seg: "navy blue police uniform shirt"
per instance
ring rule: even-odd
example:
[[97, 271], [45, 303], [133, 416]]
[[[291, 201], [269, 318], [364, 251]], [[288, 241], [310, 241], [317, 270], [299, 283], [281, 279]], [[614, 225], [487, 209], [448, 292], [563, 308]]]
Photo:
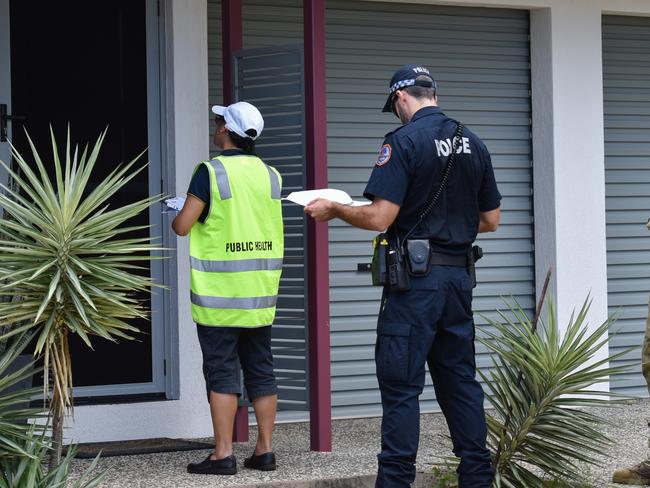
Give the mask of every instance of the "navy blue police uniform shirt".
[[[192, 177], [187, 193], [196, 197], [206, 204], [198, 220], [203, 224], [207, 218], [210, 207], [210, 201], [211, 195], [209, 171], [205, 165], [206, 164], [201, 164]], [[219, 156], [231, 156], [245, 154], [241, 149], [229, 149], [221, 152]]]
[[[376, 197], [390, 201], [401, 206], [394, 224], [399, 236], [403, 238], [414, 225], [440, 183], [451, 148], [457, 125], [456, 121], [446, 116], [439, 107], [424, 107], [416, 112], [409, 123], [386, 135], [384, 142], [364, 192], [365, 197], [372, 200]], [[481, 140], [468, 129], [464, 127], [462, 139], [447, 185], [431, 213], [409, 237], [430, 239], [434, 250], [451, 254], [464, 254], [476, 239], [479, 223], [479, 213], [499, 208], [501, 198], [496, 183], [489, 153]]]

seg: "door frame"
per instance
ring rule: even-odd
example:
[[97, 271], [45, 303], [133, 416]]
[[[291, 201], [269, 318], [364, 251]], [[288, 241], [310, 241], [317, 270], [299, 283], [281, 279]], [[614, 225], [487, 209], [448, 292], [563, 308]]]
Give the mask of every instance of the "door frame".
[[[0, 104], [7, 104], [7, 114], [12, 114], [11, 93], [11, 75], [10, 42], [10, 28], [9, 5], [10, 0], [0, 0]], [[10, 164], [10, 148], [8, 142], [0, 142], [0, 159], [8, 165]], [[0, 166], [0, 181], [6, 182], [8, 177], [6, 170]], [[7, 129], [9, 141], [11, 139], [12, 133], [12, 124], [8, 123]]]
[[[166, 59], [167, 41], [165, 35], [168, 4], [167, 0], [145, 0], [146, 41], [147, 111], [148, 153], [148, 182], [150, 195], [158, 195], [165, 192], [173, 167], [168, 156], [173, 153], [172, 139], [166, 113], [172, 106], [166, 79]], [[167, 289], [157, 288], [151, 291], [151, 324], [152, 382], [74, 387], [74, 397], [84, 403], [102, 404], [109, 399], [111, 403], [122, 400], [133, 401], [128, 397], [136, 394], [140, 400], [149, 397], [154, 400], [179, 398], [178, 338], [177, 321], [177, 297]], [[0, 0], [0, 103], [6, 103], [11, 114], [11, 69], [10, 16], [10, 0]], [[150, 262], [151, 277], [156, 284], [162, 284], [174, 291], [177, 280], [175, 254], [164, 251], [151, 254], [153, 258]], [[163, 203], [156, 203], [149, 208], [150, 235], [162, 248], [171, 249], [170, 214], [163, 213]], [[9, 143], [0, 143], [0, 160], [9, 155]], [[0, 181], [7, 181], [7, 173], [0, 168]], [[11, 140], [12, 127], [9, 122], [8, 135]], [[160, 260], [165, 255], [171, 258]]]

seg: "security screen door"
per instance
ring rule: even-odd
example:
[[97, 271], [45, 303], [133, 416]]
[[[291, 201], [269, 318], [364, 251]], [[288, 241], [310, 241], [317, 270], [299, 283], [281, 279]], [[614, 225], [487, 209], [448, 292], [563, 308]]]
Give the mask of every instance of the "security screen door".
[[[0, 101], [10, 114], [24, 116], [24, 121], [9, 123], [7, 135], [22, 153], [31, 154], [22, 127], [27, 129], [41, 154], [50, 154], [49, 129], [51, 123], [58, 140], [64, 140], [67, 124], [71, 126], [72, 140], [82, 145], [93, 142], [107, 126], [108, 132], [90, 189], [108, 175], [118, 164], [129, 161], [146, 148], [150, 148], [141, 162], [151, 161], [150, 166], [110, 201], [116, 207], [161, 192], [160, 132], [155, 107], [158, 103], [157, 8], [156, 0], [115, 0], [110, 2], [17, 0], [0, 0]], [[71, 335], [75, 397], [78, 401], [103, 401], [132, 394], [161, 396], [165, 393], [164, 356], [163, 295], [159, 292], [139, 296], [152, 310], [152, 319], [132, 322], [142, 331], [137, 341], [122, 341], [118, 344], [93, 337], [94, 351], [85, 346], [77, 336]], [[160, 235], [162, 219], [159, 206], [131, 221], [129, 225], [153, 225], [152, 235]], [[162, 271], [160, 260], [146, 262], [144, 273], [160, 278]], [[0, 141], [0, 158], [8, 162], [8, 144]]]

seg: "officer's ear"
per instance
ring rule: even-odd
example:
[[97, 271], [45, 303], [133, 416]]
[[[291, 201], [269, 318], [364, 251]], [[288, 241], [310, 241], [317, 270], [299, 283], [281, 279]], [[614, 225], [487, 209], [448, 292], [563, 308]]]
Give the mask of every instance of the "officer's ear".
[[399, 101], [403, 99], [405, 97], [406, 93], [404, 90], [396, 90], [394, 94], [394, 102], [395, 104]]

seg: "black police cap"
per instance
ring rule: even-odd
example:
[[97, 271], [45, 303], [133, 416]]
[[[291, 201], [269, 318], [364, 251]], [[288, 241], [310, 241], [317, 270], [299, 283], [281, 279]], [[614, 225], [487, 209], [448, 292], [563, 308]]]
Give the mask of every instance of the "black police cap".
[[[391, 79], [389, 86], [389, 96], [381, 112], [391, 112], [394, 95], [397, 90], [410, 86], [419, 86], [431, 88], [436, 88], [436, 83], [428, 69], [420, 65], [410, 64], [411, 65], [406, 65], [396, 71]], [[416, 79], [420, 77], [427, 77], [430, 79]]]

